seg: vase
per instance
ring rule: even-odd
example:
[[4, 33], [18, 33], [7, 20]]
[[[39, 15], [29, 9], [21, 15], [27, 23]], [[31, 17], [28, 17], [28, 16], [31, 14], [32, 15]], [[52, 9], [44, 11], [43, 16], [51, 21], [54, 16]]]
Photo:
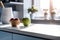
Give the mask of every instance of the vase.
[[28, 18], [23, 18], [22, 21], [23, 25], [26, 27], [30, 25], [30, 19]]
[[32, 14], [30, 14], [30, 19], [32, 19]]
[[13, 16], [12, 7], [8, 7], [6, 8], [2, 8], [1, 20], [3, 24], [7, 24], [11, 22], [8, 21], [12, 18], [13, 18]]

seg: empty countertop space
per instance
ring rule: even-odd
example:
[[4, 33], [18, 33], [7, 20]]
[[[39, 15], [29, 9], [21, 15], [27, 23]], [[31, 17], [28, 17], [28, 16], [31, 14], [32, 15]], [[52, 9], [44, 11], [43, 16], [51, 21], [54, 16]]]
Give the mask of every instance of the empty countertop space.
[[32, 32], [40, 34], [51, 35], [52, 36], [56, 36], [60, 37], [60, 25], [48, 24], [32, 24], [31, 26], [24, 29], [20, 29], [23, 31]]

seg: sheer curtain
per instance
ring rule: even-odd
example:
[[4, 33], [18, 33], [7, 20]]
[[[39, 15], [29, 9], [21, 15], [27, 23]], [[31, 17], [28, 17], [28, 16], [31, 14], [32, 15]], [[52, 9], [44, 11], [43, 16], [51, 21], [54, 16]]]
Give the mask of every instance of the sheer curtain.
[[[33, 19], [39, 19], [37, 20], [41, 19], [40, 20], [43, 19], [44, 19], [44, 13], [43, 9], [49, 9], [49, 0], [34, 0], [34, 5], [38, 10], [39, 11], [33, 14]], [[49, 10], [48, 13], [49, 15]], [[47, 18], [48, 18], [48, 17], [47, 16]]]
[[60, 19], [60, 0], [53, 0], [53, 6], [55, 9], [55, 13], [56, 11], [55, 17], [56, 19]]
[[[44, 19], [44, 13], [43, 9], [48, 9], [48, 12], [47, 19], [50, 19], [50, 15], [49, 11], [50, 5], [50, 0], [34, 0], [34, 5], [38, 10], [39, 11], [33, 14], [33, 19], [39, 19], [37, 20], [42, 19]], [[55, 19], [56, 19], [60, 18], [60, 0], [52, 0], [53, 2], [53, 7], [55, 10], [56, 14], [55, 15]]]

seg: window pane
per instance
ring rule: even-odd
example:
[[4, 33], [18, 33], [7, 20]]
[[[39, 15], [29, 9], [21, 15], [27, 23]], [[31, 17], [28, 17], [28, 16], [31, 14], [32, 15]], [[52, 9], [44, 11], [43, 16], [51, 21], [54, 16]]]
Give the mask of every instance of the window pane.
[[[39, 11], [33, 14], [33, 19], [39, 19], [37, 20], [41, 19], [39, 20], [44, 19], [44, 13], [43, 9], [48, 9], [47, 13], [48, 11], [47, 19], [50, 19], [51, 15], [50, 17], [50, 10], [49, 12], [50, 4], [50, 0], [34, 0], [34, 4], [35, 6], [38, 10]], [[52, 0], [53, 4], [54, 11], [56, 12], [55, 17], [54, 15], [54, 19], [57, 19], [55, 20], [60, 19], [60, 7], [59, 3], [60, 5], [60, 0]]]
[[55, 9], [56, 13], [55, 17], [56, 19], [60, 19], [60, 0], [53, 0], [53, 6]]
[[[42, 19], [40, 18], [44, 19], [44, 13], [43, 9], [49, 9], [49, 0], [34, 0], [34, 4], [35, 6], [38, 10], [39, 11], [33, 14], [33, 19]], [[49, 12], [48, 13], [49, 15]]]

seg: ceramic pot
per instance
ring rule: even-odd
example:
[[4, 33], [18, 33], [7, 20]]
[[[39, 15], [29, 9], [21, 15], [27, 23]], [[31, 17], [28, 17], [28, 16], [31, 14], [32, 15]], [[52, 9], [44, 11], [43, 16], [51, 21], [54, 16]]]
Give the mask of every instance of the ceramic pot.
[[22, 22], [25, 27], [29, 26], [30, 22], [30, 19], [28, 18], [24, 18], [23, 17]]
[[12, 27], [17, 27], [20, 23], [20, 19], [18, 18], [13, 19], [15, 18], [11, 18], [10, 20]]
[[12, 17], [13, 19], [13, 16], [12, 7], [8, 7], [6, 8], [2, 8], [1, 20], [3, 24], [11, 23], [9, 21]]

